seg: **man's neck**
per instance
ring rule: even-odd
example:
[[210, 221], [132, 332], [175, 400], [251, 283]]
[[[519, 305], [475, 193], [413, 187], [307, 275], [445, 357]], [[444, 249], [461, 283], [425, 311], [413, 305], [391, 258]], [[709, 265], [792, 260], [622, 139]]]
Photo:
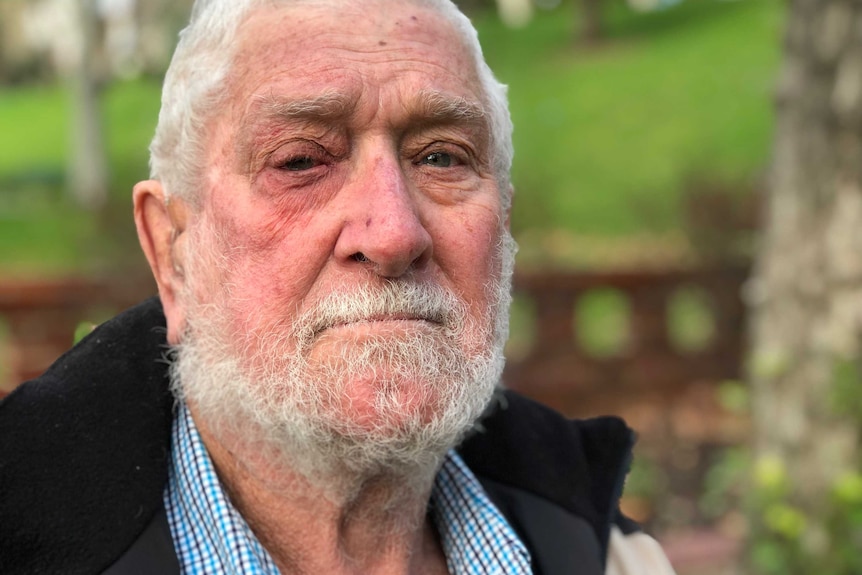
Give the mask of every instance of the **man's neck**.
[[433, 469], [409, 478], [379, 475], [367, 477], [337, 477], [338, 490], [326, 489], [284, 466], [269, 464], [266, 458], [257, 457], [258, 452], [228, 438], [217, 437], [197, 418], [196, 424], [221, 481], [231, 500], [284, 575], [305, 573], [434, 575], [448, 573], [444, 554], [436, 531], [427, 514], [427, 506], [433, 481]]

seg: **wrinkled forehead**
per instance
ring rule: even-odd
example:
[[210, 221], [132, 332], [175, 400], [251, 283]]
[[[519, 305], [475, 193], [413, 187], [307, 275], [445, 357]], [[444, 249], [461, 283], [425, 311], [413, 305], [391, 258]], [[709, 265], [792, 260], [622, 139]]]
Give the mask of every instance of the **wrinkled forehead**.
[[[240, 26], [228, 90], [240, 100], [266, 84], [303, 83], [318, 87], [337, 84], [354, 74], [370, 85], [396, 80], [400, 71], [425, 71], [427, 76], [443, 84], [471, 89], [481, 99], [481, 91], [475, 51], [452, 21], [437, 8], [402, 0], [366, 0], [362, 2], [318, 3], [302, 1], [285, 5], [267, 4], [253, 11]], [[378, 71], [386, 71], [388, 76], [380, 77]]]
[[275, 41], [289, 45], [296, 43], [325, 43], [328, 36], [348, 35], [354, 38], [359, 49], [364, 38], [384, 47], [387, 38], [399, 34], [405, 34], [418, 37], [433, 36], [444, 42], [438, 45], [440, 49], [457, 45], [461, 52], [468, 53], [466, 38], [457, 24], [463, 16], [454, 8], [446, 10], [443, 2], [412, 0], [341, 0], [336, 2], [315, 0], [292, 0], [288, 2], [272, 2], [259, 4], [250, 11], [238, 25], [238, 38], [240, 42], [252, 45], [267, 41], [275, 33]]

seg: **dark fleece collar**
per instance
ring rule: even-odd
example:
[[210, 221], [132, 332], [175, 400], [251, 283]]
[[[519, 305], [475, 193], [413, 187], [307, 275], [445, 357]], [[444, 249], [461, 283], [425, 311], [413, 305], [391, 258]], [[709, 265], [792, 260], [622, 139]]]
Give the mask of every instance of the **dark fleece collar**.
[[159, 301], [152, 299], [99, 327], [61, 358], [41, 377], [20, 386], [0, 404], [0, 573], [91, 573], [103, 571], [127, 548], [158, 511], [167, 475], [173, 400], [167, 386], [166, 365], [162, 358], [166, 350], [164, 320]]
[[[43, 376], [20, 386], [0, 404], [0, 573], [99, 573], [108, 567], [132, 544], [162, 506], [162, 492], [167, 478], [173, 399], [167, 386], [165, 322], [160, 303], [155, 297], [103, 324], [58, 360]], [[537, 495], [587, 520], [605, 545], [629, 461], [632, 435], [621, 419], [611, 418], [572, 423], [551, 410], [510, 392], [505, 392], [477, 431], [458, 449], [476, 475]]]

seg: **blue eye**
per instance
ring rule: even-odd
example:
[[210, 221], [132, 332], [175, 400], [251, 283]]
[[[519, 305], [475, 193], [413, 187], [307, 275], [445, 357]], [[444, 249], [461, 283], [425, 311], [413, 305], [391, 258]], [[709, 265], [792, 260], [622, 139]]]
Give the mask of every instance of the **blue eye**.
[[282, 166], [283, 169], [290, 171], [301, 171], [308, 170], [315, 167], [317, 163], [315, 159], [309, 156], [297, 156], [299, 157], [292, 158], [286, 161]]
[[456, 162], [450, 154], [443, 152], [434, 152], [429, 154], [428, 154], [422, 158], [421, 163], [431, 166], [443, 168], [450, 167]]

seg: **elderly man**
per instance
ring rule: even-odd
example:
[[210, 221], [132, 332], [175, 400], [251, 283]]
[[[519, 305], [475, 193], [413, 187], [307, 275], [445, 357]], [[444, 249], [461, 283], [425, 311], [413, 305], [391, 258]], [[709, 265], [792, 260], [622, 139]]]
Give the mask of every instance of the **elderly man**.
[[153, 179], [135, 186], [134, 205], [139, 238], [159, 288], [159, 296], [101, 326], [39, 379], [12, 393], [0, 410], [0, 570], [4, 573], [360, 573], [668, 573], [670, 569], [657, 545], [618, 513], [617, 505], [630, 456], [631, 432], [615, 418], [574, 423], [497, 387], [502, 368], [514, 247], [509, 233], [511, 129], [504, 92], [483, 61], [473, 28], [448, 0], [200, 0], [165, 78], [162, 111], [151, 151]]

